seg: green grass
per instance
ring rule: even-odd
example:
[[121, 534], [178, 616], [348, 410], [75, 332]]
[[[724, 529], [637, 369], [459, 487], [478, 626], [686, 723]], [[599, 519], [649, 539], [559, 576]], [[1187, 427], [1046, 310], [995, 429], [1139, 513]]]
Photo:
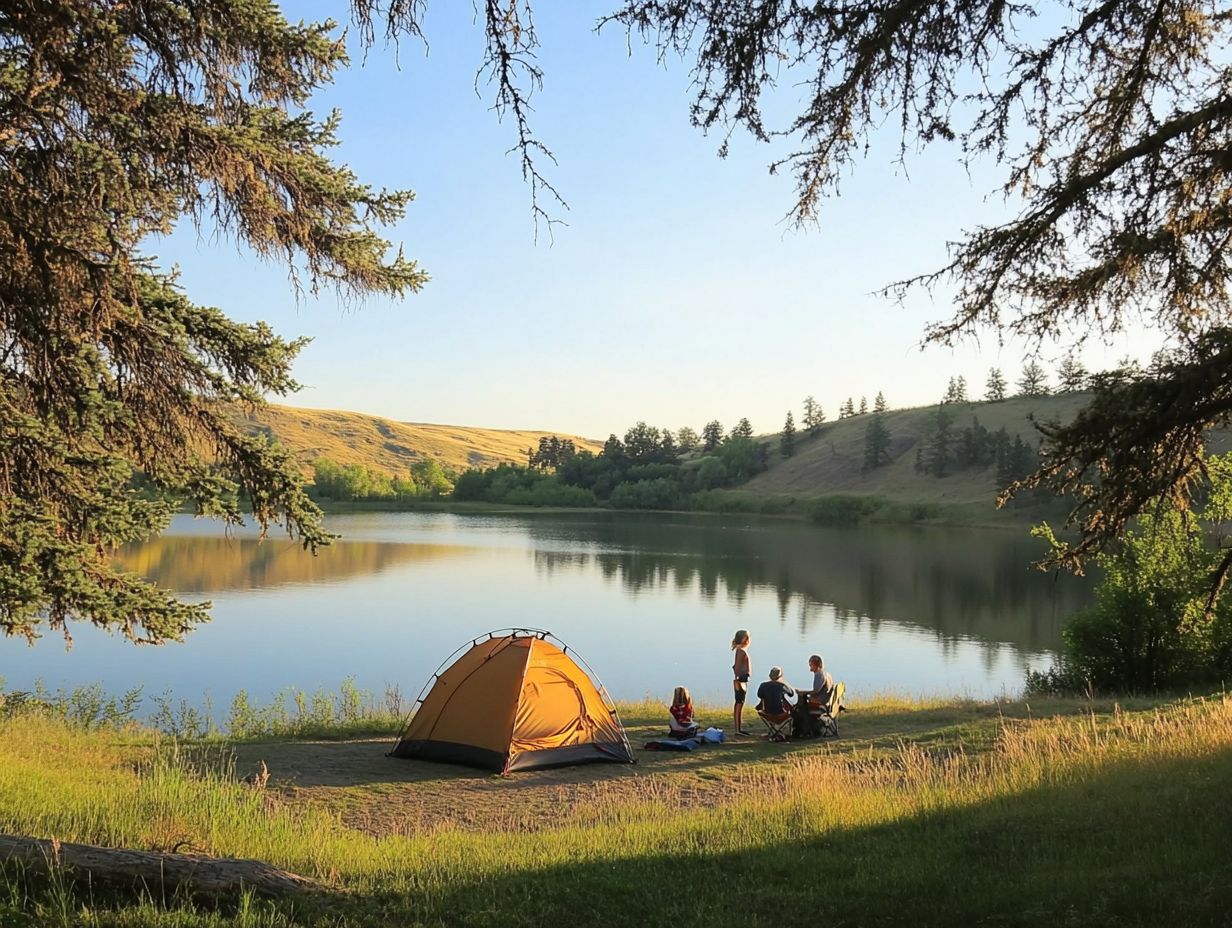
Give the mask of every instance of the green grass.
[[[325, 897], [291, 904], [236, 900], [218, 904], [126, 894], [7, 871], [0, 883], [0, 925], [304, 925], [775, 924], [798, 921], [843, 925], [1224, 925], [1232, 902], [1232, 867], [1226, 845], [1232, 830], [1232, 699], [1222, 696], [1156, 704], [994, 703], [883, 699], [852, 707], [838, 742], [780, 745], [752, 741], [669, 757], [645, 753], [639, 767], [597, 766], [503, 779], [452, 768], [375, 758], [334, 785], [315, 786], [307, 779], [262, 793], [238, 783], [224, 745], [188, 746], [139, 728], [84, 730], [45, 713], [22, 713], [0, 723], [0, 831], [116, 845], [168, 848], [184, 843], [205, 853], [262, 858], [328, 884]], [[648, 703], [622, 707], [635, 745], [662, 726], [662, 708]], [[406, 828], [357, 828], [354, 805], [397, 806]], [[345, 746], [273, 742], [241, 748], [273, 759], [293, 749], [309, 761]], [[452, 804], [453, 814], [417, 823], [432, 802]], [[706, 709], [702, 721], [723, 722], [725, 709]]]

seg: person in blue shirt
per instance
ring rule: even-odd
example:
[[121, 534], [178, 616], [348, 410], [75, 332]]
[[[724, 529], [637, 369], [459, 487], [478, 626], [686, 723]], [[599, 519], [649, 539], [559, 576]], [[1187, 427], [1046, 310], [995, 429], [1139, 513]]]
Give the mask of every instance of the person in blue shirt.
[[766, 715], [777, 718], [790, 714], [789, 698], [793, 698], [796, 694], [794, 689], [782, 680], [783, 670], [776, 666], [770, 669], [768, 680], [760, 684], [757, 694], [759, 700], [758, 709]]

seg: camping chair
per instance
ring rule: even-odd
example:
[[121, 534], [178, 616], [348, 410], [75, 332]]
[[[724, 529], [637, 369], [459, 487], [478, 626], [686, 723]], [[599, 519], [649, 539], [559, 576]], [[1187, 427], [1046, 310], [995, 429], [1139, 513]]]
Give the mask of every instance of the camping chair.
[[767, 739], [773, 741], [789, 741], [791, 736], [791, 728], [793, 717], [791, 712], [787, 711], [781, 714], [771, 714], [764, 711], [760, 702], [756, 709], [757, 714], [768, 730]]
[[831, 691], [829, 700], [824, 704], [810, 704], [809, 708], [816, 721], [822, 737], [839, 737], [837, 721], [846, 687], [843, 682], [837, 682]]

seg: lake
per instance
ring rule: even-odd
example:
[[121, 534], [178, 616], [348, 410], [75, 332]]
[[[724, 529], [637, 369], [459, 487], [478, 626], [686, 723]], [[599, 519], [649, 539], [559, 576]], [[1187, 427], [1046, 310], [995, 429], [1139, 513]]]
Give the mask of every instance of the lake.
[[347, 676], [376, 693], [393, 684], [411, 697], [457, 646], [492, 629], [523, 625], [550, 630], [588, 661], [616, 699], [667, 698], [676, 684], [688, 685], [699, 700], [730, 700], [730, 641], [736, 628], [750, 629], [754, 683], [779, 663], [789, 681], [806, 681], [806, 657], [816, 651], [856, 698], [881, 693], [986, 696], [1020, 693], [1025, 669], [1049, 666], [1066, 616], [1091, 600], [1091, 581], [1043, 574], [1028, 566], [1043, 551], [1024, 529], [888, 528], [834, 529], [781, 520], [734, 517], [586, 512], [498, 515], [387, 513], [330, 516], [329, 525], [343, 537], [315, 558], [284, 539], [260, 542], [248, 531], [225, 536], [216, 524], [178, 516], [167, 534], [120, 555], [124, 565], [192, 598], [213, 601], [213, 619], [178, 644], [141, 648], [78, 624], [71, 651], [51, 633], [32, 648], [17, 640], [0, 641], [0, 673], [9, 688], [27, 688], [38, 678], [52, 688], [100, 682], [112, 693], [141, 684], [148, 695], [169, 690], [196, 703], [207, 696], [224, 709], [239, 688], [265, 698], [286, 687], [334, 688]]

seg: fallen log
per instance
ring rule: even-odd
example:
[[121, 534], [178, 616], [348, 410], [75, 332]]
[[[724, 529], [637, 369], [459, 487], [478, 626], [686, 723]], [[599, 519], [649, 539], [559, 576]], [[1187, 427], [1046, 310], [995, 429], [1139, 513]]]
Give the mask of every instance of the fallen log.
[[0, 861], [18, 861], [27, 866], [47, 871], [65, 867], [99, 880], [143, 883], [146, 887], [185, 888], [194, 893], [213, 895], [236, 894], [246, 889], [269, 897], [318, 891], [324, 888], [319, 883], [258, 860], [214, 857], [194, 854], [166, 853], [119, 848], [111, 848], [28, 837], [0, 835]]

